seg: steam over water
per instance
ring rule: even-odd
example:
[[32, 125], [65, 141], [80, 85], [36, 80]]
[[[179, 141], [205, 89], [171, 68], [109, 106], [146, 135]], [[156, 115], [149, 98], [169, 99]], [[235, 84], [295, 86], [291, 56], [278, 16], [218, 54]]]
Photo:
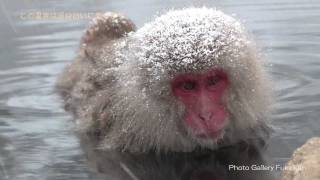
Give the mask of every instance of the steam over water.
[[[58, 75], [66, 64], [72, 60], [77, 49], [80, 37], [89, 19], [93, 12], [115, 11], [126, 14], [140, 27], [146, 22], [151, 21], [156, 14], [160, 14], [169, 8], [176, 7], [200, 6], [216, 7], [229, 14], [236, 14], [236, 18], [242, 20], [247, 28], [251, 31], [263, 51], [267, 61], [266, 66], [274, 81], [274, 88], [276, 97], [275, 110], [271, 118], [274, 131], [268, 151], [269, 159], [273, 164], [282, 164], [286, 162], [293, 151], [311, 137], [320, 135], [320, 53], [320, 0], [263, 0], [259, 1], [249, 0], [200, 1], [174, 0], [169, 1], [145, 0], [132, 1], [128, 0], [120, 1], [81, 1], [77, 0], [62, 1], [54, 0], [50, 1], [30, 0], [2, 0], [0, 4], [0, 143], [0, 180], [63, 179], [102, 179], [86, 162], [86, 155], [80, 147], [80, 143], [73, 130], [72, 117], [62, 109], [62, 102], [52, 89]], [[65, 13], [62, 17], [47, 17], [37, 18], [34, 12], [48, 12]], [[81, 13], [82, 17], [69, 17], [66, 13]], [[123, 171], [130, 174], [130, 170], [122, 163]]]

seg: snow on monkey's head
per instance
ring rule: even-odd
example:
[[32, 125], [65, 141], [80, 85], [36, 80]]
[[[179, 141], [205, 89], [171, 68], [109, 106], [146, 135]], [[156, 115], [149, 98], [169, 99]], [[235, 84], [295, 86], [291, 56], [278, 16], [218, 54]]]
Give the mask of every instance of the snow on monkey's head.
[[[126, 149], [132, 149], [145, 150], [149, 149], [181, 151], [189, 151], [197, 147], [216, 148], [219, 141], [235, 141], [248, 138], [249, 132], [264, 120], [269, 104], [269, 95], [268, 86], [261, 62], [256, 52], [254, 43], [252, 43], [243, 27], [238, 21], [218, 10], [206, 8], [188, 8], [180, 10], [172, 10], [148, 23], [137, 31], [129, 34], [125, 42], [119, 44], [119, 60], [120, 64], [118, 73], [120, 90], [116, 90], [119, 95], [115, 96], [117, 104], [111, 109], [116, 118], [114, 125], [123, 130], [119, 133], [115, 131], [107, 138], [109, 142], [117, 139], [131, 139], [122, 145]], [[126, 115], [118, 109], [125, 109]]]

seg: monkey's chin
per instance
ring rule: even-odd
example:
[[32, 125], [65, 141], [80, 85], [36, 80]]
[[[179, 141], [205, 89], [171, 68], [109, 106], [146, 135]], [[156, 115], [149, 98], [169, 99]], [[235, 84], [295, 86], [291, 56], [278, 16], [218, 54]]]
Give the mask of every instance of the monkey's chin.
[[216, 149], [218, 145], [219, 141], [221, 141], [223, 139], [225, 132], [225, 130], [218, 130], [220, 131], [210, 132], [212, 133], [195, 134], [195, 138], [201, 146], [212, 149]]

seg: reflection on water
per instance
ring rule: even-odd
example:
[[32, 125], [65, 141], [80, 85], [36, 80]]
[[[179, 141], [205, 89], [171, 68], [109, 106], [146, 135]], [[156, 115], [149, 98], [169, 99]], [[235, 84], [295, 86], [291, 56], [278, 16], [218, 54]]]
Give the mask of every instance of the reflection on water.
[[[73, 125], [70, 116], [62, 110], [60, 101], [53, 91], [53, 86], [57, 75], [62, 70], [63, 66], [71, 60], [77, 47], [79, 39], [88, 19], [56, 19], [52, 20], [44, 19], [21, 19], [21, 13], [38, 11], [77, 12], [115, 11], [129, 15], [139, 27], [148, 21], [158, 12], [162, 12], [171, 7], [182, 7], [192, 5], [200, 6], [204, 5], [218, 7], [229, 13], [234, 13], [239, 18], [244, 20], [248, 28], [253, 33], [266, 54], [268, 62], [267, 67], [275, 80], [274, 85], [276, 97], [275, 111], [272, 118], [275, 131], [270, 143], [268, 153], [268, 160], [274, 164], [282, 164], [287, 161], [293, 150], [310, 137], [320, 135], [319, 123], [320, 107], [320, 70], [320, 65], [318, 49], [320, 48], [320, 2], [316, 0], [266, 0], [257, 2], [253, 0], [199, 1], [176, 0], [164, 1], [147, 1], [143, 0], [133, 1], [81, 1], [71, 0], [63, 3], [57, 0], [48, 1], [28, 0], [2, 0], [0, 4], [0, 59], [0, 179], [26, 180], [31, 179], [105, 179], [102, 175], [95, 173], [96, 168], [87, 165], [86, 154], [94, 161], [96, 153], [90, 153], [90, 150], [83, 151], [78, 140], [73, 133]], [[116, 172], [120, 169], [124, 175], [132, 170], [147, 175], [153, 173], [173, 179], [175, 173], [185, 174], [202, 179], [220, 179], [233, 175], [216, 162], [218, 156], [210, 155], [207, 161], [202, 162], [195, 160], [190, 156], [186, 159], [179, 156], [167, 157], [162, 162], [166, 166], [162, 166], [152, 157], [141, 157], [135, 161], [140, 162], [145, 158], [150, 165], [143, 163], [131, 163], [137, 157], [130, 157], [115, 154], [104, 159], [109, 160], [101, 170], [109, 170], [109, 179], [118, 179]], [[199, 170], [202, 166], [205, 169], [204, 173], [187, 174], [187, 169]], [[179, 169], [174, 171], [168, 167]], [[213, 174], [211, 168], [216, 169]], [[231, 155], [236, 153], [231, 150]]]
[[253, 146], [249, 146], [243, 143], [235, 146], [222, 148], [218, 151], [206, 151], [187, 153], [178, 153], [156, 154], [152, 153], [144, 154], [133, 154], [110, 151], [101, 151], [91, 147], [96, 147], [95, 142], [87, 138], [81, 138], [81, 144], [89, 160], [89, 164], [97, 170], [100, 174], [104, 174], [106, 179], [128, 180], [126, 179], [139, 180], [217, 180], [275, 180], [274, 173], [276, 167], [266, 161], [261, 149]]

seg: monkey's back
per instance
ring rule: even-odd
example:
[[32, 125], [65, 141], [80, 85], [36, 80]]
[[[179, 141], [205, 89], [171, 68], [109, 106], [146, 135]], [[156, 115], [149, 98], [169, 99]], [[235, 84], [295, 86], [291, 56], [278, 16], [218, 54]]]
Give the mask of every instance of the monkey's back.
[[56, 83], [56, 88], [58, 92], [62, 97], [65, 103], [65, 109], [72, 112], [81, 124], [80, 128], [87, 130], [94, 129], [95, 133], [100, 133], [100, 128], [106, 128], [108, 120], [105, 119], [106, 115], [103, 110], [109, 105], [109, 98], [105, 96], [110, 93], [110, 87], [114, 86], [115, 80], [113, 69], [120, 64], [116, 60], [116, 44], [120, 42], [125, 38], [126, 34], [136, 29], [135, 25], [127, 18], [121, 15], [114, 13], [105, 13], [93, 19], [81, 39], [80, 46], [75, 59], [63, 70]]

